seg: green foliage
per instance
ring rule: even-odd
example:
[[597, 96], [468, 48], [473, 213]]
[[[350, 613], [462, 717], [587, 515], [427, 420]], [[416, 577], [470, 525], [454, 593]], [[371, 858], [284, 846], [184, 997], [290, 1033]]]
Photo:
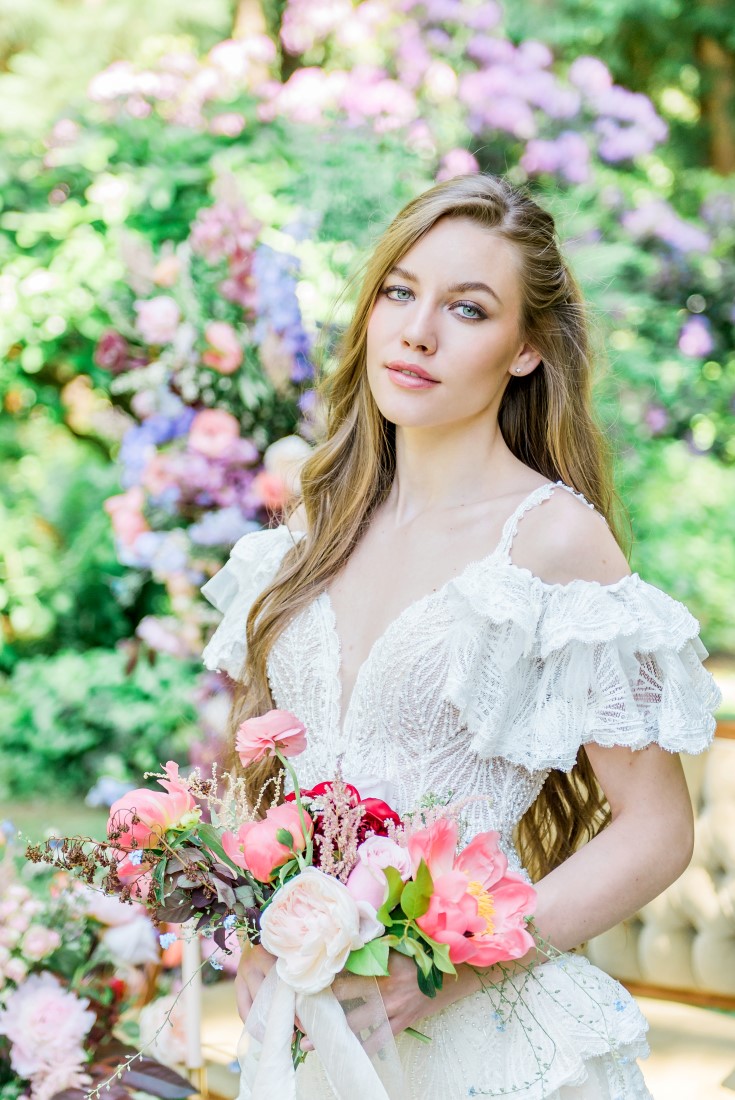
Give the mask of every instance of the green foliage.
[[110, 646], [131, 635], [142, 614], [154, 604], [158, 587], [128, 573], [118, 562], [103, 501], [117, 489], [117, 471], [89, 442], [76, 440], [64, 427], [53, 424], [41, 409], [26, 422], [19, 424], [8, 417], [0, 417], [0, 616], [4, 626], [0, 649], [0, 670], [8, 671], [18, 659], [67, 647]]
[[169, 757], [186, 759], [186, 747], [196, 733], [196, 714], [193, 697], [198, 667], [159, 654], [153, 666], [140, 661], [129, 674], [124, 652], [94, 649], [82, 654], [65, 650], [54, 657], [34, 658], [18, 663], [13, 672], [0, 683], [0, 798], [85, 794], [100, 774], [139, 784], [142, 771], [155, 770]]

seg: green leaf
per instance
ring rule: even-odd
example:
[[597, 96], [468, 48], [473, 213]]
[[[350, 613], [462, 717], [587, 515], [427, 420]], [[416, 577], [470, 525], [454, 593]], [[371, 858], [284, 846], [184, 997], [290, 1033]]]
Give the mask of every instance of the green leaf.
[[432, 999], [436, 997], [436, 987], [431, 976], [425, 976], [421, 970], [417, 970], [417, 975], [418, 985], [421, 992], [426, 996]]
[[222, 845], [220, 837], [214, 828], [210, 825], [206, 823], [200, 823], [198, 827], [198, 833], [207, 848], [218, 857], [221, 861], [241, 874], [242, 870], [229, 858]]
[[428, 910], [430, 898], [433, 891], [433, 880], [425, 862], [422, 858], [418, 868], [415, 879], [406, 883], [403, 889], [401, 897], [401, 906], [405, 915], [411, 919], [416, 919], [424, 914]]
[[388, 968], [389, 946], [382, 937], [372, 940], [361, 948], [350, 953], [345, 964], [345, 968], [356, 975], [367, 976], [389, 976]]
[[450, 975], [456, 976], [456, 970], [449, 956], [449, 944], [441, 943], [433, 939], [421, 930], [417, 928], [417, 932], [426, 943], [431, 946], [434, 964], [442, 973]]
[[276, 833], [276, 840], [290, 850], [292, 850], [294, 846], [294, 838], [291, 832], [284, 828], [279, 828]]
[[388, 883], [388, 894], [386, 899], [377, 914], [377, 919], [386, 926], [388, 927], [392, 924], [391, 913], [398, 906], [404, 886], [404, 884], [399, 873], [395, 868], [389, 866], [384, 869], [384, 873]]
[[414, 959], [419, 969], [428, 977], [432, 969], [432, 960], [425, 950], [421, 943], [414, 939], [408, 938], [403, 941], [403, 949], [402, 953]]

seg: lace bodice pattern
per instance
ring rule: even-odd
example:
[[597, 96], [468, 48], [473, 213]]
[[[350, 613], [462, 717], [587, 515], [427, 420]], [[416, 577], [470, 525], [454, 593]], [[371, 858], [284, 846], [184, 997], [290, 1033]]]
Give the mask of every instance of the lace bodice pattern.
[[[536, 797], [550, 769], [571, 769], [582, 744], [623, 745], [636, 750], [654, 741], [670, 751], [700, 752], [710, 743], [720, 693], [701, 662], [707, 653], [698, 636], [698, 623], [682, 604], [634, 574], [608, 586], [577, 579], [566, 585], [548, 584], [511, 561], [511, 544], [523, 514], [561, 489], [587, 500], [560, 481], [534, 490], [506, 522], [498, 547], [437, 589], [409, 605], [375, 642], [357, 675], [346, 709], [342, 707], [340, 646], [329, 594], [323, 590], [292, 618], [268, 655], [268, 674], [275, 704], [296, 714], [308, 727], [308, 749], [294, 761], [304, 786], [332, 777], [340, 759], [344, 776], [364, 794], [384, 797], [403, 813], [416, 807], [427, 794], [467, 800], [468, 837], [481, 830], [497, 829], [511, 864], [519, 865], [512, 843], [513, 828]], [[567, 954], [501, 986], [469, 995], [418, 1022], [428, 1045], [403, 1034], [396, 1039], [406, 1081], [406, 1100], [458, 1100], [471, 1095], [518, 1100], [651, 1100], [636, 1060], [647, 1055], [646, 1022], [633, 999], [620, 984], [580, 956]], [[202, 656], [207, 666], [239, 678], [245, 659], [245, 621], [253, 601], [277, 573], [285, 554], [301, 537], [283, 526], [246, 534], [234, 547], [229, 560], [201, 591], [225, 615]], [[297, 1073], [298, 1100], [328, 1100], [335, 1096], [317, 1058], [309, 1057]]]
[[[293, 711], [307, 726], [310, 747], [296, 762], [301, 782], [307, 786], [332, 776], [340, 758], [344, 776], [364, 794], [380, 794], [403, 812], [416, 807], [425, 795], [473, 799], [466, 812], [470, 835], [485, 829], [498, 829], [510, 861], [518, 865], [510, 837], [517, 822], [536, 797], [550, 769], [571, 769], [581, 744], [622, 745], [637, 749], [655, 741], [670, 751], [701, 752], [711, 740], [719, 691], [701, 661], [708, 653], [698, 637], [699, 626], [686, 607], [634, 573], [611, 585], [579, 580], [563, 585], [546, 583], [511, 561], [511, 544], [522, 515], [560, 488], [581, 496], [560, 482], [535, 489], [507, 521], [499, 545], [486, 558], [473, 562], [437, 590], [409, 605], [379, 637], [359, 670], [341, 729], [340, 647], [328, 592], [323, 591], [291, 621], [270, 652], [268, 674], [276, 706]], [[202, 656], [206, 665], [238, 677], [245, 658], [244, 625], [251, 602], [275, 575], [287, 550], [301, 537], [284, 526], [245, 534], [234, 547], [227, 564], [201, 591], [225, 616]]]

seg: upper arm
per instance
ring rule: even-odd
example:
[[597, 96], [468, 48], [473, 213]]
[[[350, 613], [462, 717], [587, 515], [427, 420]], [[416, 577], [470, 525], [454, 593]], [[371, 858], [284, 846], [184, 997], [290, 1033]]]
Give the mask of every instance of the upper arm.
[[558, 490], [541, 504], [527, 512], [520, 522], [512, 546], [511, 558], [514, 564], [528, 569], [547, 584], [566, 584], [577, 579], [607, 584], [615, 583], [631, 573], [626, 558], [602, 515], [566, 491]]

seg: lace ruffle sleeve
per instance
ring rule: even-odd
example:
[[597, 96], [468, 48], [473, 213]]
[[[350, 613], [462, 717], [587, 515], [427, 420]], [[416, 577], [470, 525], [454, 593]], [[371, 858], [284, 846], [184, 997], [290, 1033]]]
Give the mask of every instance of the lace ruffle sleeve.
[[640, 749], [653, 742], [672, 752], [700, 753], [710, 744], [715, 725], [713, 713], [721, 702], [721, 692], [701, 662], [708, 654], [699, 637], [699, 624], [684, 605], [633, 573], [611, 586], [582, 580], [550, 586], [521, 567], [498, 565], [501, 574], [490, 583], [474, 573], [458, 578], [451, 588], [456, 624], [445, 686], [446, 695], [456, 707], [471, 736], [473, 749], [482, 757], [503, 756], [533, 771], [554, 768], [567, 771], [574, 765], [579, 747], [589, 742]]
[[213, 670], [224, 670], [234, 679], [239, 679], [244, 665], [246, 652], [245, 623], [252, 603], [274, 577], [287, 551], [298, 539], [301, 533], [292, 533], [284, 524], [276, 528], [258, 530], [247, 533], [235, 544], [226, 563], [201, 589], [202, 594], [219, 611], [223, 613], [223, 618], [202, 653], [202, 660], [206, 668]]

